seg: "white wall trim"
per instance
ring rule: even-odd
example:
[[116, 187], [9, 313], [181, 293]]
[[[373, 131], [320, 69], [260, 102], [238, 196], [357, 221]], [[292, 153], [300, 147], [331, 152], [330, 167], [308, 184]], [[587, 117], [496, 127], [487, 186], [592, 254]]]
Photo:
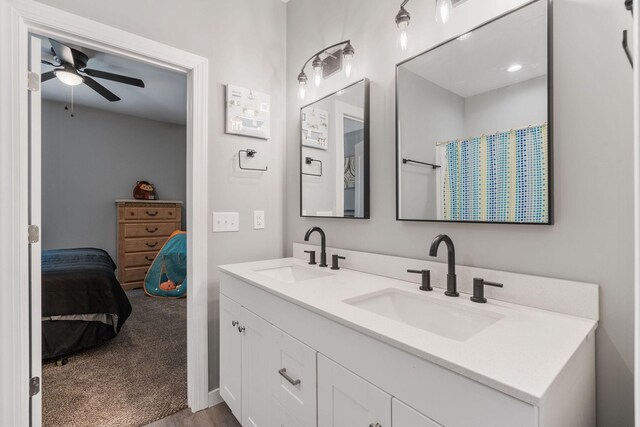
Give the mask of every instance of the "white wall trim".
[[224, 402], [223, 398], [221, 397], [219, 388], [216, 389], [211, 391], [210, 391], [208, 395], [208, 407], [212, 407]]
[[[486, 287], [485, 292], [487, 298], [594, 320], [599, 320], [599, 287], [595, 284], [480, 268], [460, 265], [456, 265], [457, 282], [459, 291], [466, 294], [472, 294], [473, 277], [480, 277], [486, 280], [505, 284], [503, 288], [496, 289]], [[328, 255], [337, 253], [347, 258], [340, 263], [344, 268], [416, 283], [419, 284], [421, 279], [420, 275], [407, 273], [407, 269], [427, 269], [431, 271], [431, 283], [434, 288], [446, 289], [447, 264], [442, 262], [408, 258], [327, 247], [326, 250]], [[308, 259], [303, 250], [319, 250], [319, 246], [293, 242], [293, 257], [300, 259]]]
[[7, 239], [4, 244], [9, 248], [1, 261], [6, 280], [15, 287], [4, 295], [13, 311], [2, 316], [10, 323], [4, 325], [0, 353], [2, 363], [13, 363], [10, 377], [3, 377], [0, 388], [3, 412], [2, 420], [17, 426], [29, 425], [28, 379], [29, 375], [29, 302], [28, 246], [26, 236], [28, 217], [28, 124], [28, 108], [26, 84], [28, 33], [35, 33], [172, 70], [186, 73], [188, 77], [187, 122], [187, 216], [189, 260], [188, 264], [189, 290], [187, 299], [188, 315], [187, 349], [188, 353], [188, 404], [194, 412], [209, 406], [208, 375], [207, 294], [207, 226], [208, 62], [205, 58], [81, 17], [36, 2], [11, 0], [2, 7], [3, 14], [0, 29], [0, 38], [4, 47], [10, 47], [10, 52], [3, 53], [14, 61], [9, 65], [3, 64], [3, 69], [10, 70], [11, 91], [9, 100], [5, 99], [0, 114], [0, 123], [10, 127], [11, 141], [3, 141], [2, 151], [11, 155], [11, 170], [5, 176], [12, 177], [1, 185], [0, 204], [8, 209], [0, 223], [0, 231]]

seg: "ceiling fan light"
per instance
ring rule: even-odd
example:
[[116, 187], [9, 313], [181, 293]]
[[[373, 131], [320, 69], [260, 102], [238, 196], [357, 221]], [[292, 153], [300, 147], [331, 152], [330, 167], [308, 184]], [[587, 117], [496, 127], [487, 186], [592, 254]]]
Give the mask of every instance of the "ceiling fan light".
[[53, 72], [57, 78], [63, 83], [69, 86], [76, 86], [82, 84], [84, 80], [84, 78], [78, 74], [74, 72], [66, 70], [57, 70]]

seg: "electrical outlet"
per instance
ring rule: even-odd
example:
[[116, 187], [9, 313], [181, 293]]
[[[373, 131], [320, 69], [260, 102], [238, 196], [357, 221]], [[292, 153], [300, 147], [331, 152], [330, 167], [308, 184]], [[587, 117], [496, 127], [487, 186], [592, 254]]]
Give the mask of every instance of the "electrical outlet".
[[224, 232], [239, 231], [239, 216], [238, 212], [213, 212], [213, 223], [212, 232]]
[[254, 229], [264, 229], [265, 227], [265, 212], [263, 211], [254, 211]]

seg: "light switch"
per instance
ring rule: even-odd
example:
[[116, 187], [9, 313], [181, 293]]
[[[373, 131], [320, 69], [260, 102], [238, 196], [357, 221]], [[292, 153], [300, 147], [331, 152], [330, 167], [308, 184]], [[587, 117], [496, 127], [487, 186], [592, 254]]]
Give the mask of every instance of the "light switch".
[[213, 212], [213, 223], [212, 232], [222, 232], [239, 231], [239, 216], [238, 212]]
[[265, 212], [261, 210], [259, 211], [254, 211], [254, 229], [264, 229], [265, 227]]

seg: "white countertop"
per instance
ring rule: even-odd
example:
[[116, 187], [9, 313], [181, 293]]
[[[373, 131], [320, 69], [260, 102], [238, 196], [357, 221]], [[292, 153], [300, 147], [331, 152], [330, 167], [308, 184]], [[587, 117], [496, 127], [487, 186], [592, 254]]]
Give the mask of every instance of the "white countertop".
[[[220, 270], [295, 304], [419, 357], [439, 365], [533, 405], [538, 405], [553, 381], [580, 345], [597, 326], [597, 321], [503, 302], [490, 300], [485, 304], [472, 303], [468, 295], [461, 293], [459, 298], [446, 297], [438, 288], [431, 292], [418, 291], [416, 284], [395, 279], [344, 269], [336, 271], [308, 265], [305, 261], [293, 258], [278, 259], [220, 266]], [[343, 300], [390, 288], [400, 289], [418, 295], [504, 315], [500, 320], [465, 341], [452, 340], [347, 304]], [[266, 276], [255, 270], [289, 265], [295, 265], [329, 272], [333, 275], [292, 283], [286, 283]]]

